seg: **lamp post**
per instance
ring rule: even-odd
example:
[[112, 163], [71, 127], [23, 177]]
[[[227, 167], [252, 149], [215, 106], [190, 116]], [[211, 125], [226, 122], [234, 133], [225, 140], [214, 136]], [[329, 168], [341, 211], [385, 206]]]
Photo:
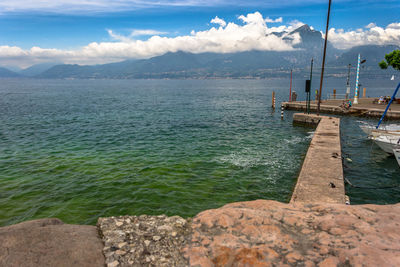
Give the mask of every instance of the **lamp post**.
[[359, 87], [359, 78], [360, 68], [361, 64], [365, 63], [366, 61], [365, 59], [361, 61], [361, 57], [359, 53], [358, 55], [358, 59], [357, 70], [356, 83], [354, 99], [353, 103], [356, 104], [358, 104]]
[[351, 64], [348, 64], [348, 73], [347, 77], [346, 90], [346, 101], [349, 97], [350, 91], [350, 74]]

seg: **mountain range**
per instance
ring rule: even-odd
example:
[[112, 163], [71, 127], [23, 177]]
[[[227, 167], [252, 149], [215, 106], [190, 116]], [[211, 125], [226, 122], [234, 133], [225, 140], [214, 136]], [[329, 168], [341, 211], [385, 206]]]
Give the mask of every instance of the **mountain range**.
[[[314, 58], [314, 70], [318, 73], [321, 65], [324, 40], [321, 33], [312, 29], [307, 24], [285, 35], [284, 40], [294, 39], [298, 33], [302, 41], [294, 46], [295, 50], [278, 52], [274, 51], [251, 51], [225, 54], [209, 53], [194, 54], [180, 51], [166, 54], [148, 59], [136, 60], [127, 60], [122, 62], [99, 65], [78, 65], [47, 63], [33, 66], [17, 73], [0, 68], [0, 77], [17, 77], [26, 76], [40, 78], [91, 78], [98, 79], [105, 78], [120, 79], [143, 78], [167, 78], [174, 79], [197, 78], [257, 78], [286, 77], [292, 68], [295, 76], [305, 77], [309, 74], [311, 58]], [[393, 45], [377, 45], [357, 46], [347, 50], [336, 49], [328, 41], [326, 64], [326, 76], [347, 76], [347, 64], [352, 64], [354, 72], [359, 52], [366, 61], [363, 65], [363, 73], [372, 78], [382, 76], [388, 77], [394, 70], [380, 70], [378, 64], [386, 54], [400, 47]], [[270, 33], [281, 37], [283, 33]]]

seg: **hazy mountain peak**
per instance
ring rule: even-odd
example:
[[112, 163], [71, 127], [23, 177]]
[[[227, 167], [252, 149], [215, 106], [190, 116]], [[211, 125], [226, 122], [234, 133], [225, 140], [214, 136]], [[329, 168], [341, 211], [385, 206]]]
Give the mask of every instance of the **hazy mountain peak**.
[[312, 30], [308, 24], [305, 24], [301, 26], [293, 31], [292, 32], [292, 33], [299, 32], [312, 32], [316, 30]]

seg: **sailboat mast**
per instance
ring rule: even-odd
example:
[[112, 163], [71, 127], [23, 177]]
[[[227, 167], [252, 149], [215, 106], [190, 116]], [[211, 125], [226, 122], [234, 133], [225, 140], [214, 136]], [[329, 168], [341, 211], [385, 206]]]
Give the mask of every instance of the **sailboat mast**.
[[325, 36], [324, 48], [322, 64], [321, 75], [319, 92], [318, 99], [317, 111], [317, 115], [319, 115], [320, 111], [321, 98], [323, 82], [324, 73], [325, 65], [326, 52], [328, 36], [329, 24], [330, 14], [331, 4], [331, 0], [329, 0], [328, 12], [327, 17], [326, 29]]

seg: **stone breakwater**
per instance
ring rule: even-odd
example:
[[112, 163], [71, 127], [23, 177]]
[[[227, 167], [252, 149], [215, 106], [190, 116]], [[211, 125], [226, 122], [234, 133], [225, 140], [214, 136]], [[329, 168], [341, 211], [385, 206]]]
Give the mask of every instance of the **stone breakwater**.
[[288, 204], [264, 200], [247, 202], [233, 203], [217, 209], [204, 211], [188, 221], [179, 217], [153, 216], [130, 216], [106, 218], [99, 218], [98, 227], [105, 245], [104, 250], [106, 265], [111, 266], [379, 266], [400, 266], [400, 204], [383, 206], [373, 205], [351, 206], [336, 204], [312, 204], [298, 203]]

